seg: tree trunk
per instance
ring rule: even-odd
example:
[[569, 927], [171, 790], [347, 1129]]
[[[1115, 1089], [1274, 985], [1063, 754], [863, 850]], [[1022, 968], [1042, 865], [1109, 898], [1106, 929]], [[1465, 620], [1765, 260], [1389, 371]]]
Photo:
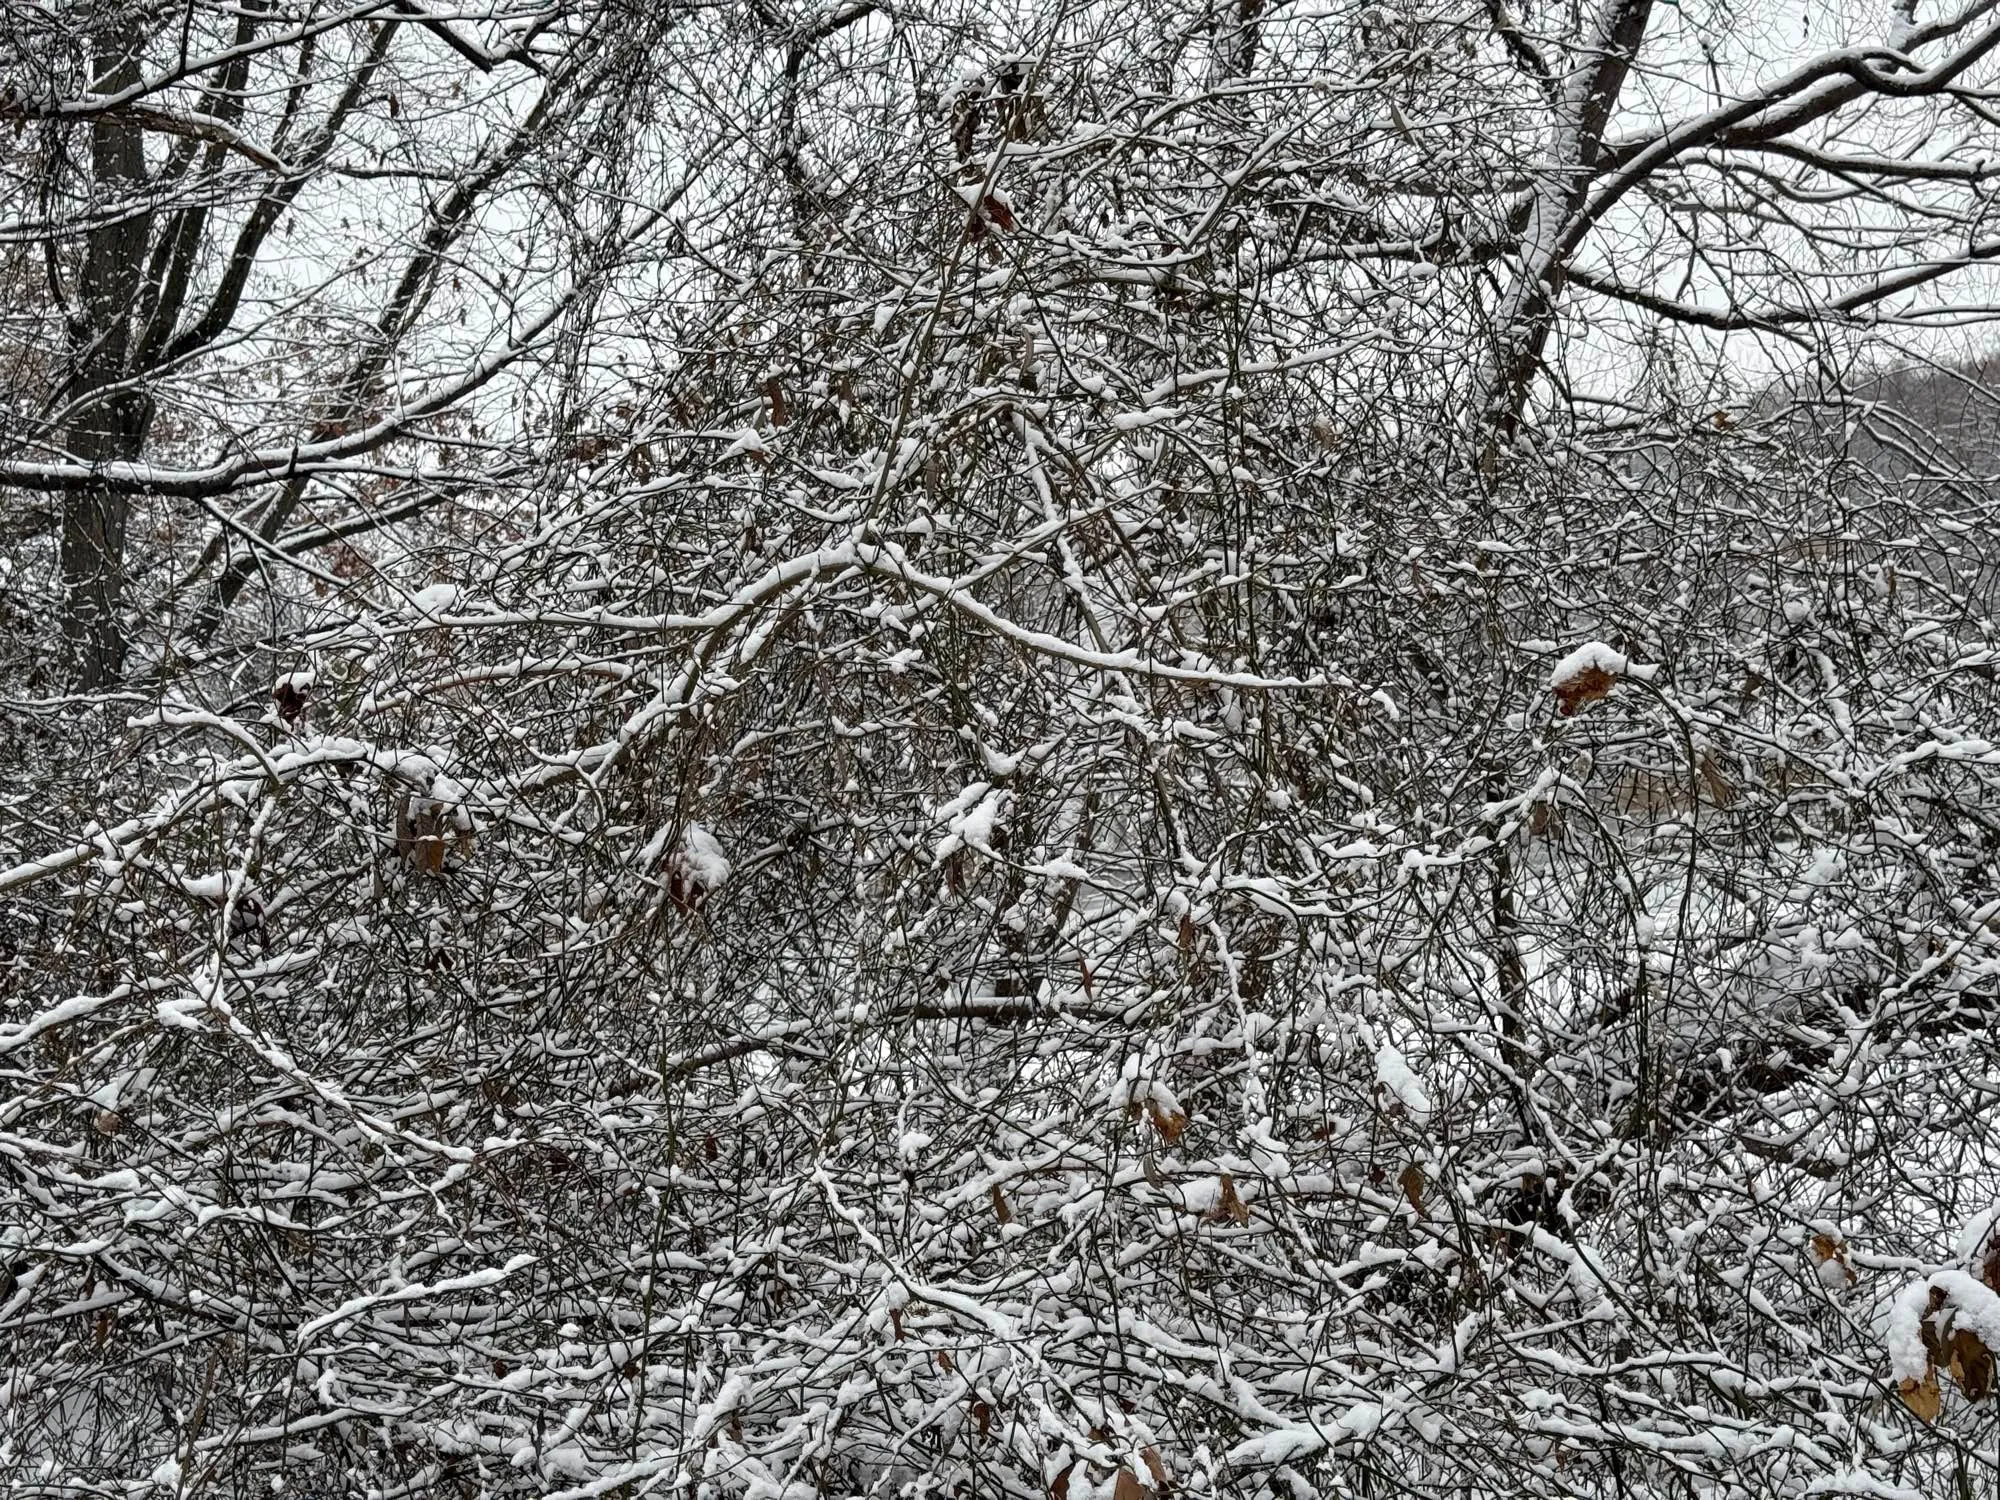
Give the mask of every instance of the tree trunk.
[[1495, 319], [1494, 347], [1484, 381], [1483, 404], [1485, 446], [1479, 467], [1491, 474], [1502, 448], [1513, 441], [1552, 333], [1568, 263], [1590, 226], [1583, 212], [1602, 156], [1606, 130], [1650, 21], [1653, 0], [1603, 0], [1576, 64], [1560, 87], [1554, 125], [1520, 248], [1518, 274]]
[[[74, 408], [66, 439], [75, 459], [91, 466], [137, 459], [142, 453], [153, 410], [149, 393], [132, 384], [132, 326], [150, 238], [151, 210], [143, 205], [147, 176], [139, 126], [113, 115], [99, 115], [91, 125], [91, 216], [104, 220], [87, 234], [85, 260], [71, 324], [67, 391]], [[129, 491], [119, 486], [92, 485], [69, 492], [64, 507], [60, 560], [64, 586], [63, 627], [71, 686], [88, 692], [119, 680], [126, 644], [121, 614]], [[139, 61], [130, 41], [108, 31], [96, 37], [94, 92], [115, 92], [139, 82]]]

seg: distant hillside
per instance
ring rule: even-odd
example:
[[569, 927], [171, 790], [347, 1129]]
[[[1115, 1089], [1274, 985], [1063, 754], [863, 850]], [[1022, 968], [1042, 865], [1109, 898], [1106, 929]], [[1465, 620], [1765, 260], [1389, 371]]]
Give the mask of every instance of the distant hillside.
[[1848, 455], [1888, 480], [1928, 481], [1947, 486], [2000, 478], [2000, 353], [1973, 362], [1948, 365], [1912, 364], [1863, 378], [1846, 391], [1831, 395], [1792, 391], [1788, 397], [1798, 421], [1832, 452], [1844, 446]]

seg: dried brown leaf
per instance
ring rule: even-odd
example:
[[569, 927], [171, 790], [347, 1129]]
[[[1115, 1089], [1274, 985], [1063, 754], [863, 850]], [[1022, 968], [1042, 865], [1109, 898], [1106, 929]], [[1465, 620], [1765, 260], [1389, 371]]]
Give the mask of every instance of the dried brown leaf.
[[1934, 1423], [1941, 1412], [1941, 1393], [1935, 1370], [1928, 1371], [1922, 1381], [1906, 1378], [1900, 1382], [1899, 1395], [1911, 1412], [1926, 1424]]
[[1811, 1241], [1811, 1252], [1823, 1283], [1834, 1288], [1842, 1284], [1850, 1286], [1856, 1282], [1857, 1276], [1848, 1258], [1846, 1245], [1832, 1235], [1816, 1234]]
[[1188, 1122], [1186, 1114], [1178, 1110], [1164, 1110], [1154, 1101], [1148, 1101], [1147, 1112], [1153, 1126], [1168, 1146], [1176, 1145], [1186, 1130]]
[[295, 723], [304, 714], [312, 691], [309, 686], [303, 685], [295, 675], [288, 675], [277, 682], [272, 691], [273, 702], [278, 713], [285, 721]]
[[1581, 707], [1609, 696], [1618, 681], [1617, 677], [1599, 665], [1591, 664], [1568, 676], [1554, 688], [1559, 713], [1566, 717], [1574, 715]]
[[1718, 764], [1712, 755], [1703, 752], [1698, 763], [1699, 771], [1710, 799], [1717, 807], [1728, 807], [1735, 799], [1735, 788], [1722, 773]]
[[1993, 1391], [1995, 1384], [1995, 1361], [1993, 1355], [1979, 1338], [1969, 1330], [1959, 1329], [1954, 1332], [1951, 1339], [1949, 1373], [1959, 1383], [1969, 1401], [1978, 1402]]
[[1427, 1184], [1426, 1175], [1419, 1164], [1411, 1163], [1405, 1167], [1399, 1175], [1398, 1181], [1413, 1211], [1420, 1216], [1424, 1214], [1423, 1194]]
[[1248, 1207], [1238, 1193], [1232, 1175], [1220, 1174], [1217, 1204], [1208, 1216], [1213, 1223], [1235, 1222], [1239, 1227], [1247, 1227], [1250, 1216]]
[[1924, 1315], [1919, 1322], [1920, 1334], [1930, 1360], [1934, 1364], [1943, 1362], [1947, 1357], [1937, 1316], [1946, 1306], [1946, 1294], [1940, 1289], [1933, 1287], [1928, 1298]]

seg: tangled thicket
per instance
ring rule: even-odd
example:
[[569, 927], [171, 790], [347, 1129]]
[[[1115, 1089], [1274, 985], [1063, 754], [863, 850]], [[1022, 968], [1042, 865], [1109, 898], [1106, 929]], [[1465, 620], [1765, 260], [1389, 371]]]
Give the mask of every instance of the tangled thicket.
[[1719, 10], [1403, 3], [1090, 9], [674, 7], [11, 3], [0, 59], [0, 286], [0, 568], [0, 1473], [20, 1495], [689, 1496], [1936, 1496], [1994, 1483], [1999, 1061], [2000, 791], [1985, 364], [1944, 359], [1932, 323], [1979, 313], [1988, 3], [1771, 66]]

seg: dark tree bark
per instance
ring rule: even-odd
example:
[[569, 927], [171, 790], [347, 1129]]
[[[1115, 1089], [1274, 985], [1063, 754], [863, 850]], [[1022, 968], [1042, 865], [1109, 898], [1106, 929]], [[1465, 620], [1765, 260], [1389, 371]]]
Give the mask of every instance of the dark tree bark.
[[1568, 263], [1591, 225], [1583, 212], [1604, 154], [1605, 134], [1652, 16], [1652, 0], [1605, 0], [1581, 55], [1556, 96], [1553, 130], [1521, 243], [1518, 276], [1496, 319], [1494, 351], [1485, 394], [1486, 447], [1480, 467], [1490, 472], [1500, 447], [1512, 442], [1542, 363], [1560, 300]]
[[[91, 214], [101, 221], [89, 231], [69, 331], [69, 365], [66, 393], [73, 409], [66, 440], [77, 460], [94, 465], [138, 459], [153, 417], [150, 396], [132, 379], [133, 325], [150, 239], [152, 213], [145, 205], [147, 176], [141, 127], [129, 118], [109, 112], [94, 119], [90, 134]], [[90, 485], [65, 496], [60, 558], [64, 592], [62, 625], [71, 686], [86, 692], [117, 681], [121, 673], [127, 644], [120, 616], [124, 577], [124, 543], [132, 495], [123, 487]], [[108, 27], [93, 40], [93, 89], [103, 94], [138, 84], [140, 63], [130, 40]]]

